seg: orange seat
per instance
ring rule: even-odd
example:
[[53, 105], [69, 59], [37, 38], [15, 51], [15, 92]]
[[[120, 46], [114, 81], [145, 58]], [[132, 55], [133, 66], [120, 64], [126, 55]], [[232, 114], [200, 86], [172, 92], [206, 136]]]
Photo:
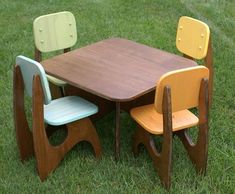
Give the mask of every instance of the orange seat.
[[[157, 112], [153, 104], [149, 105], [135, 108], [131, 110], [131, 115], [140, 126], [141, 126], [150, 133], [158, 135], [159, 134], [163, 134], [163, 115]], [[199, 119], [192, 113], [188, 110], [187, 109], [185, 110], [179, 111], [172, 113], [172, 131], [178, 131], [178, 130], [187, 128], [192, 127], [199, 124], [198, 123]]]

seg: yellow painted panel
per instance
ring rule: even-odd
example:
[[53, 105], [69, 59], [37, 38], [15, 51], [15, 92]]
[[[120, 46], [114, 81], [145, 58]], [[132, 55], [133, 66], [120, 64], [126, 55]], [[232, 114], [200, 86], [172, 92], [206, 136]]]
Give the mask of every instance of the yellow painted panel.
[[196, 59], [202, 59], [205, 57], [207, 53], [210, 34], [210, 30], [207, 24], [198, 20], [186, 16], [182, 16], [179, 20], [176, 39], [176, 45], [179, 51], [183, 53]]
[[182, 110], [191, 108], [196, 107], [198, 106], [199, 98], [199, 94], [201, 82], [202, 79], [205, 78], [209, 79], [209, 69], [203, 66], [197, 66], [195, 67], [185, 68], [183, 69], [172, 71], [163, 75], [160, 79], [157, 85], [155, 100], [155, 105], [157, 112], [162, 113], [162, 103], [164, 87], [168, 85], [171, 89], [172, 112], [174, 112]]
[[67, 83], [62, 80], [56, 78], [47, 74], [48, 75], [46, 75], [48, 80], [50, 80], [48, 81], [54, 84], [54, 85], [62, 87], [66, 85]]
[[35, 44], [38, 49], [42, 52], [48, 52], [67, 48], [71, 47], [76, 43], [77, 39], [77, 35], [76, 22], [73, 14], [69, 12], [65, 11], [64, 12], [60, 12], [41, 16], [35, 19], [33, 25]]
[[[149, 104], [151, 105], [147, 105], [135, 108], [131, 110], [131, 115], [136, 122], [151, 134], [163, 134], [163, 115], [157, 112], [154, 106], [154, 104]], [[194, 114], [187, 110], [181, 110], [183, 111], [174, 112], [172, 115], [172, 131], [176, 131], [187, 128], [197, 125], [199, 120], [198, 119]]]

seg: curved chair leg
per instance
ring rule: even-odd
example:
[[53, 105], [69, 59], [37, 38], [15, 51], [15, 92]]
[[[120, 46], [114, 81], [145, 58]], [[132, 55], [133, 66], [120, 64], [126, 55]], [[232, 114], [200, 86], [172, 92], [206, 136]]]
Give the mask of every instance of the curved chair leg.
[[209, 41], [207, 54], [204, 60], [205, 64], [204, 64], [209, 70], [209, 81], [208, 85], [209, 91], [209, 105], [210, 107], [212, 106], [213, 88], [213, 79], [214, 75], [213, 60], [213, 55], [212, 40], [210, 35]]
[[25, 113], [24, 100], [24, 85], [22, 75], [19, 66], [15, 66], [14, 71], [14, 83], [13, 92], [14, 96], [13, 98], [14, 116], [14, 120], [16, 133], [16, 137], [19, 150], [20, 154], [21, 161], [27, 160], [30, 156], [34, 155], [33, 143], [33, 139], [32, 134], [29, 128]]
[[67, 124], [68, 130], [68, 134], [66, 139], [61, 145], [57, 146], [51, 146], [48, 140], [44, 124], [43, 101], [43, 97], [42, 88], [40, 84], [40, 77], [35, 75], [33, 85], [33, 138], [35, 154], [38, 168], [39, 176], [42, 181], [55, 169], [68, 151], [76, 144], [81, 141], [85, 140], [92, 143], [95, 153], [95, 154], [98, 159], [101, 155], [101, 148], [98, 136], [95, 129], [92, 124], [89, 118], [82, 119], [73, 123]]
[[169, 133], [167, 137], [163, 137], [163, 141], [162, 150], [160, 154], [160, 157], [155, 157], [154, 164], [162, 183], [165, 187], [167, 189], [169, 189], [171, 184], [171, 174], [172, 156], [172, 133]]
[[196, 144], [194, 144], [189, 136], [186, 131], [187, 130], [180, 131], [176, 133], [179, 137], [188, 153], [190, 159], [195, 166], [197, 173], [200, 173], [205, 174], [207, 165], [208, 151], [208, 132], [207, 127], [202, 127], [203, 129], [199, 131], [198, 139]]
[[137, 129], [133, 137], [133, 141], [132, 148], [134, 155], [136, 156], [138, 155], [140, 150], [139, 149], [140, 144], [143, 144], [145, 148], [146, 148], [152, 159], [154, 159], [154, 158], [156, 155], [159, 156], [159, 154], [156, 149], [154, 142], [150, 134], [146, 131], [140, 126], [138, 124]]
[[161, 154], [158, 152], [155, 146], [155, 144], [151, 134], [144, 130], [142, 127], [138, 126], [138, 128], [135, 134], [134, 135], [134, 139], [132, 148], [135, 155], [139, 154], [139, 145], [142, 144], [144, 145], [154, 162], [154, 166], [159, 176], [162, 183], [166, 189], [170, 189], [171, 177], [171, 173], [172, 153], [172, 135], [171, 130], [169, 133], [167, 138], [164, 137]]
[[200, 173], [205, 174], [206, 172], [208, 153], [208, 121], [209, 103], [208, 84], [208, 80], [206, 79], [202, 79], [201, 86], [200, 85], [199, 104], [199, 129], [197, 142], [198, 143], [194, 144], [191, 139], [186, 132], [186, 130], [180, 131], [176, 133], [179, 137], [187, 151], [192, 162], [194, 163], [197, 173]]
[[33, 139], [35, 155], [37, 163], [37, 165], [39, 176], [42, 182], [48, 175], [48, 174], [56, 168], [63, 156], [63, 154], [59, 154], [58, 150], [57, 152], [55, 151], [59, 149], [59, 146], [53, 148], [50, 144], [48, 140], [44, 124], [44, 119], [43, 98], [43, 94], [39, 75], [35, 75], [33, 81]]
[[54, 126], [47, 124], [45, 124], [46, 132], [48, 138], [52, 136], [55, 132], [61, 129], [66, 129], [66, 126], [64, 125], [58, 126]]
[[[101, 146], [98, 135], [94, 126], [89, 118], [85, 118], [78, 121], [68, 124], [67, 123], [68, 131], [68, 138], [71, 137], [69, 141], [68, 139], [68, 144], [70, 144], [70, 141], [76, 141], [74, 142], [78, 143], [82, 141], [86, 141], [90, 143], [92, 145], [95, 155], [96, 158], [100, 158], [102, 153]], [[74, 140], [73, 139], [74, 137]]]

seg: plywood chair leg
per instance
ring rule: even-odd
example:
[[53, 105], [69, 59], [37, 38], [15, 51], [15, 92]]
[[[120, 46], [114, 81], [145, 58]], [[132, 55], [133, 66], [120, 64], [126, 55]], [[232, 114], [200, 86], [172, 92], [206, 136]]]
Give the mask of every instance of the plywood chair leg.
[[186, 131], [187, 130], [183, 130], [183, 131], [176, 132], [179, 137], [188, 153], [190, 159], [195, 166], [197, 173], [202, 173], [203, 175], [206, 171], [207, 159], [207, 152], [208, 146], [207, 141], [207, 132], [205, 129], [204, 134], [200, 134], [200, 131], [199, 134], [198, 140], [196, 144], [194, 144], [189, 136]]
[[164, 139], [164, 140], [162, 148], [162, 152], [161, 152], [159, 157], [155, 157], [154, 160], [154, 166], [157, 171], [161, 181], [164, 186], [167, 190], [170, 188], [171, 182], [171, 173], [172, 155], [172, 144], [170, 139]]
[[68, 140], [73, 139], [75, 139], [77, 135], [73, 134], [72, 138], [71, 137], [71, 131], [68, 135], [66, 139], [61, 145], [57, 146], [51, 146], [48, 140], [44, 124], [44, 120], [43, 99], [43, 94], [39, 76], [35, 76], [33, 82], [33, 135], [35, 155], [37, 161], [37, 165], [39, 176], [42, 182], [54, 169], [55, 169], [68, 151], [77, 142], [71, 141]]
[[171, 160], [172, 150], [172, 139], [170, 134], [168, 138], [164, 139], [163, 142], [162, 149], [161, 153], [158, 152], [155, 146], [154, 140], [150, 134], [141, 127], [139, 125], [138, 128], [135, 134], [133, 139], [134, 139], [132, 148], [135, 155], [136, 156], [139, 152], [139, 147], [142, 143], [147, 150], [154, 163], [154, 166], [159, 176], [162, 183], [165, 187], [167, 189], [171, 188], [170, 187], [170, 180], [171, 166], [172, 158]]
[[39, 176], [42, 181], [47, 177], [49, 173], [53, 171], [59, 163], [62, 158], [62, 155], [57, 151], [53, 151], [58, 149], [56, 146], [54, 150], [53, 148], [49, 143], [46, 132], [44, 124], [44, 119], [43, 98], [43, 94], [39, 76], [34, 76], [33, 85], [33, 140], [34, 144], [35, 156], [36, 157]]
[[[68, 124], [67, 123], [68, 131], [68, 138], [71, 137], [70, 140], [75, 142], [78, 143], [82, 141], [86, 141], [90, 143], [92, 145], [95, 155], [96, 158], [100, 158], [102, 153], [101, 148], [101, 146], [98, 135], [94, 126], [89, 118], [85, 118], [78, 121]], [[74, 141], [73, 139], [74, 137]]]
[[205, 61], [205, 65], [209, 70], [210, 75], [209, 76], [209, 104], [210, 108], [212, 104], [213, 90], [213, 79], [214, 75], [213, 60], [213, 52], [211, 36], [210, 37], [208, 47], [207, 55], [206, 56], [204, 60]]
[[66, 131], [66, 126], [65, 125], [59, 126], [54, 126], [47, 124], [45, 124], [46, 126], [45, 125], [47, 137], [51, 137], [55, 132], [61, 129], [65, 129]]
[[13, 91], [14, 95], [13, 99], [14, 115], [14, 121], [16, 133], [16, 137], [19, 150], [20, 154], [21, 161], [25, 160], [34, 154], [32, 133], [29, 128], [25, 113], [24, 100], [24, 85], [22, 75], [19, 66], [15, 66], [14, 71], [14, 82]]
[[137, 129], [133, 137], [133, 142], [132, 149], [135, 156], [137, 156], [139, 153], [140, 144], [143, 144], [145, 148], [146, 148], [152, 159], [156, 156], [154, 155], [158, 155], [154, 142], [154, 141], [149, 133], [142, 128], [142, 127], [138, 125], [137, 128]]
[[203, 79], [201, 83], [199, 98], [199, 127], [198, 138], [196, 144], [193, 143], [191, 139], [188, 135], [186, 131], [186, 130], [181, 131], [176, 133], [179, 137], [182, 142], [188, 153], [190, 158], [195, 166], [197, 173], [200, 173], [205, 174], [206, 172], [208, 153], [208, 122], [209, 102], [208, 85], [208, 81], [207, 79]]
[[57, 146], [53, 146], [49, 143], [46, 132], [44, 124], [43, 107], [43, 95], [42, 88], [40, 84], [40, 79], [39, 75], [34, 77], [33, 90], [33, 135], [35, 155], [36, 157], [39, 175], [40, 179], [43, 181], [49, 174], [51, 172], [55, 169], [68, 151], [76, 144], [81, 141], [87, 141], [91, 143], [94, 149], [96, 157], [99, 158], [101, 155], [101, 148], [98, 136], [94, 127], [91, 122], [89, 118], [82, 119], [80, 120], [66, 125], [68, 129], [68, 134], [66, 139], [61, 145]]
[[157, 170], [162, 183], [168, 191], [169, 187], [170, 189], [171, 181], [171, 174], [172, 154], [172, 115], [171, 96], [171, 90], [169, 86], [166, 86], [164, 89], [162, 106], [163, 118], [163, 138], [162, 149], [160, 155], [160, 157], [156, 157], [154, 163]]

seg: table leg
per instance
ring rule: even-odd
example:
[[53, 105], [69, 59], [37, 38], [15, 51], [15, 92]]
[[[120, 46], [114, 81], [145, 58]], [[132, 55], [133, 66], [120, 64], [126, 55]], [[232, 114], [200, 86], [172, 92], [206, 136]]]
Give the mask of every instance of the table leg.
[[116, 102], [115, 117], [115, 159], [118, 160], [120, 156], [120, 102]]

